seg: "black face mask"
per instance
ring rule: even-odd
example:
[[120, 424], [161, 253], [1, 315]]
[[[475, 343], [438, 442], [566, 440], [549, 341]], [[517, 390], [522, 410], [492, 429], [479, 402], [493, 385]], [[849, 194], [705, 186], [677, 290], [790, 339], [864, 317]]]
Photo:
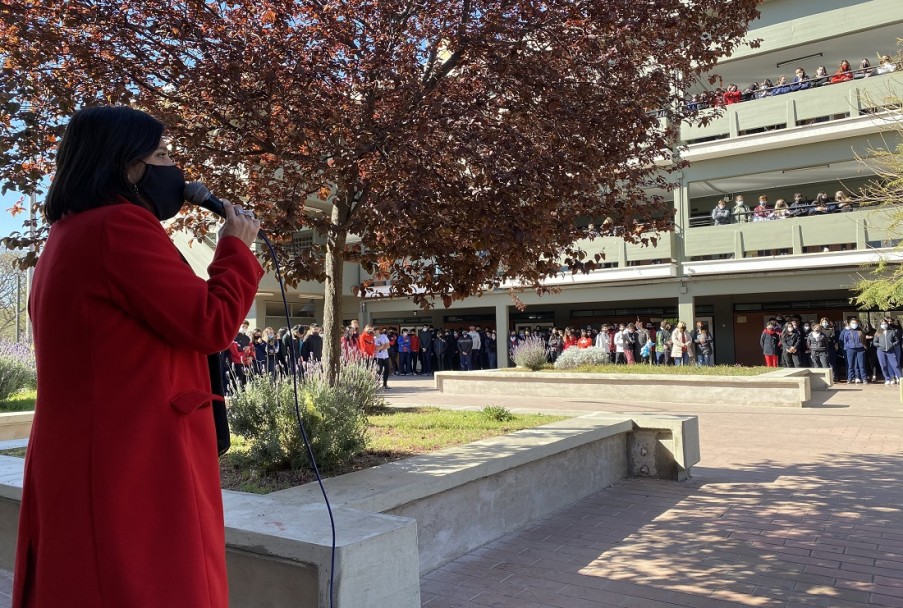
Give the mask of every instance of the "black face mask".
[[141, 194], [153, 204], [157, 218], [161, 221], [165, 221], [174, 217], [178, 214], [184, 203], [184, 196], [185, 180], [183, 172], [179, 167], [172, 165], [162, 166], [145, 163], [146, 169], [144, 176], [137, 182], [136, 187]]

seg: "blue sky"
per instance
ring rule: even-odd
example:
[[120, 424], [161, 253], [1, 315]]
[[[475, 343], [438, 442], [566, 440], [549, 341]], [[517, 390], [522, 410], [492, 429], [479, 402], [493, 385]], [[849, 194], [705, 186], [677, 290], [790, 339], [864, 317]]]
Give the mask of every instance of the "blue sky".
[[20, 193], [8, 192], [4, 195], [0, 195], [0, 238], [7, 236], [12, 232], [17, 230], [22, 231], [22, 221], [28, 219], [28, 214], [25, 212], [13, 217], [8, 211], [20, 197]]

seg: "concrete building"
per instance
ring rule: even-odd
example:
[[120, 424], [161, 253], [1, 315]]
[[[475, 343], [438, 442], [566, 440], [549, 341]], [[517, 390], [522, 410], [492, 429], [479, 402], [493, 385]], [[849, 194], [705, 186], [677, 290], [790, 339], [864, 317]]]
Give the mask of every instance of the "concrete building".
[[[755, 364], [762, 360], [757, 340], [767, 318], [778, 313], [839, 320], [857, 312], [849, 300], [863, 267], [888, 254], [900, 237], [888, 229], [887, 213], [871, 209], [711, 226], [710, 212], [720, 198], [742, 196], [751, 209], [760, 195], [767, 195], [771, 208], [779, 197], [790, 203], [797, 191], [810, 201], [820, 192], [854, 191], [874, 176], [858, 158], [869, 156], [871, 150], [897, 146], [895, 127], [900, 115], [886, 111], [886, 99], [894, 90], [903, 96], [903, 70], [732, 104], [706, 126], [682, 126], [682, 156], [692, 164], [676, 176], [677, 189], [664, 195], [676, 209], [674, 233], [660, 235], [656, 247], [628, 245], [613, 236], [585, 242], [587, 252], [605, 251], [607, 267], [587, 275], [565, 276], [549, 282], [562, 287], [557, 295], [538, 297], [528, 291], [519, 297], [528, 307], [519, 312], [505, 289], [455, 303], [452, 308], [421, 311], [407, 299], [361, 300], [352, 295], [351, 286], [369, 277], [358, 266], [346, 264], [343, 318], [404, 328], [425, 323], [447, 327], [475, 325], [495, 327], [501, 337], [519, 326], [596, 326], [605, 321], [703, 320], [714, 330], [716, 362]], [[751, 25], [749, 39], [762, 39], [759, 48], [743, 48], [717, 67], [725, 88], [732, 82], [740, 87], [785, 75], [792, 80], [796, 67], [803, 67], [811, 77], [822, 64], [832, 75], [843, 58], [857, 68], [864, 57], [877, 67], [879, 55], [898, 53], [897, 39], [903, 36], [903, 3], [898, 0], [770, 0], [761, 5], [762, 17]], [[265, 279], [249, 317], [260, 327], [285, 325], [278, 288], [271, 274]], [[289, 297], [293, 322], [322, 321], [322, 286], [304, 282]], [[297, 234], [298, 246], [310, 245], [317, 235]], [[203, 266], [204, 248], [195, 248], [196, 267]], [[505, 361], [504, 342], [500, 340], [499, 362]], [[584, 218], [598, 225], [604, 218]]]

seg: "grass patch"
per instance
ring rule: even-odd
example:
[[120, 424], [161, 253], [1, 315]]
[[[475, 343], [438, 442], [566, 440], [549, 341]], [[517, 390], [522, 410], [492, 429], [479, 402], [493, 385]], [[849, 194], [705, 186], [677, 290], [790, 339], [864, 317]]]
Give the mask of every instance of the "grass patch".
[[[705, 366], [698, 367], [694, 365], [682, 366], [659, 366], [639, 364], [635, 365], [608, 365], [586, 366], [563, 370], [557, 369], [550, 364], [538, 371], [544, 372], [563, 373], [627, 374], [676, 375], [690, 376], [695, 375], [734, 376], [755, 376], [777, 369], [762, 366], [752, 367], [720, 365], [711, 367]], [[531, 370], [520, 368], [506, 368], [500, 371], [528, 372]]]
[[[567, 416], [525, 415], [512, 415], [511, 420], [501, 420], [500, 409], [491, 405], [486, 411], [455, 411], [429, 407], [411, 408], [394, 408], [370, 415], [368, 419], [367, 440], [368, 448], [350, 462], [329, 471], [321, 471], [324, 477], [332, 477], [420, 454], [427, 453], [565, 419]], [[222, 488], [257, 493], [267, 493], [315, 481], [314, 473], [306, 470], [265, 472], [250, 468], [247, 455], [248, 445], [244, 439], [232, 435], [232, 449], [221, 459]]]
[[10, 397], [4, 400], [0, 400], [0, 413], [11, 412], [33, 411], [35, 408], [36, 397], [37, 395], [36, 390], [24, 390], [10, 396]]
[[26, 453], [26, 447], [20, 448], [13, 448], [5, 450], [0, 450], [0, 455], [7, 456], [15, 457], [24, 458]]

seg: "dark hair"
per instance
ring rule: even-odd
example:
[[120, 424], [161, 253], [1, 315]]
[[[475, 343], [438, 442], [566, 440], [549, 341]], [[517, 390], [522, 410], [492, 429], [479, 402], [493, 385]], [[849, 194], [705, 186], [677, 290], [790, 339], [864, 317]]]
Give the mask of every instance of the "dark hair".
[[56, 172], [47, 194], [44, 212], [47, 222], [52, 224], [68, 213], [75, 213], [116, 203], [119, 196], [147, 208], [147, 203], [140, 199], [126, 177], [130, 165], [154, 152], [158, 146], [164, 130], [164, 124], [146, 113], [123, 106], [100, 106], [83, 109], [75, 113], [67, 126], [60, 144], [56, 160]]

